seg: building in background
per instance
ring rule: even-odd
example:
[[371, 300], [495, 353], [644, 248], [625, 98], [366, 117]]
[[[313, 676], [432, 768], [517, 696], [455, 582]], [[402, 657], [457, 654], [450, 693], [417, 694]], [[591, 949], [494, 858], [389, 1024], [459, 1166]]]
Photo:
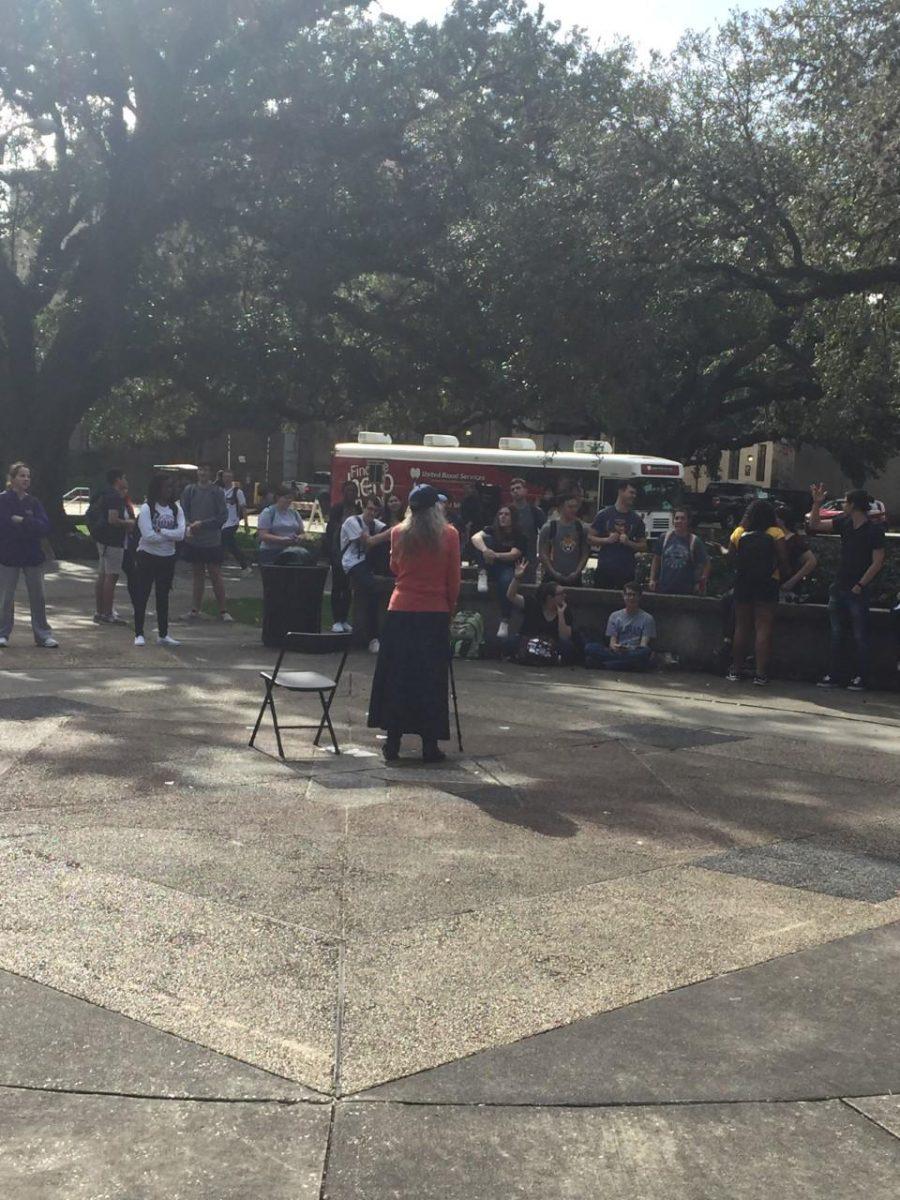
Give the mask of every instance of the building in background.
[[[724, 451], [720, 458], [718, 479], [722, 481], [792, 489], [807, 489], [813, 482], [824, 482], [830, 497], [837, 497], [856, 486], [842, 471], [836, 459], [821, 447], [805, 446], [798, 449], [786, 442], [767, 441], [738, 449]], [[891, 460], [881, 475], [867, 478], [862, 485], [886, 505], [889, 514], [900, 514], [900, 456]], [[705, 468], [686, 468], [685, 481], [693, 491], [703, 491], [712, 479]]]

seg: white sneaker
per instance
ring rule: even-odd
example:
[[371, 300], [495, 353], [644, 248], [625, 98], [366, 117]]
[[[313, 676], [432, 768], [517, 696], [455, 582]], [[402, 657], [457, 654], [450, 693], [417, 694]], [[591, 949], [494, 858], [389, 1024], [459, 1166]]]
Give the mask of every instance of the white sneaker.
[[7, 648], [9, 644], [8, 637], [0, 637], [0, 648]]
[[58, 648], [59, 644], [57, 640], [52, 637], [47, 637], [38, 644], [43, 648]]
[[137, 635], [134, 639], [134, 646], [139, 647], [143, 647], [147, 644], [143, 635]]
[[335, 622], [331, 628], [331, 632], [337, 633], [341, 633], [346, 632], [345, 625], [340, 622]]
[[499, 623], [497, 631], [497, 638], [507, 638], [509, 635], [509, 625], [507, 621], [504, 620]]
[[378, 639], [374, 637], [369, 643], [368, 649], [370, 653], [374, 654], [378, 654], [380, 650], [380, 643]]
[[168, 635], [164, 636], [157, 636], [157, 644], [172, 647], [180, 646], [181, 642]]
[[351, 624], [345, 621], [341, 623], [342, 632], [348, 633], [353, 633], [353, 628]]
[[480, 569], [478, 574], [477, 585], [477, 591], [481, 594], [487, 594], [489, 590], [488, 577], [486, 569]]
[[226, 623], [233, 623], [234, 619], [231, 614], [225, 611], [219, 613], [218, 617], [219, 621]]

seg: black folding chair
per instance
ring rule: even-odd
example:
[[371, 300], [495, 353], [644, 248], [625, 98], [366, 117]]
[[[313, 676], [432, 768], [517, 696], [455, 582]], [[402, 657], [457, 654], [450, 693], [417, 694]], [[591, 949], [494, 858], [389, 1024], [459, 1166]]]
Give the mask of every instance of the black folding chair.
[[[265, 683], [266, 693], [249, 744], [253, 748], [266, 708], [271, 711], [279, 757], [285, 759], [280, 730], [295, 729], [317, 729], [313, 745], [318, 746], [322, 733], [327, 726], [336, 755], [340, 752], [330, 715], [330, 709], [341, 678], [349, 651], [352, 635], [347, 633], [291, 633], [285, 634], [285, 641], [272, 672], [259, 672]], [[279, 725], [273, 696], [277, 687], [292, 692], [318, 694], [322, 707], [322, 717], [318, 724]], [[287, 652], [310, 654], [341, 654], [339, 666], [335, 677], [313, 671], [282, 671], [282, 662]]]

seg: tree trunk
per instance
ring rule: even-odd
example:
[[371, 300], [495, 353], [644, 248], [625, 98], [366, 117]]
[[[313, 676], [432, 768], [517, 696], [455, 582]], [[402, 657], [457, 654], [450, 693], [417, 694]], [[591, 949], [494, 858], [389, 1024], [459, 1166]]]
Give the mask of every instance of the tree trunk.
[[0, 446], [5, 457], [2, 466], [4, 474], [12, 462], [21, 460], [27, 462], [32, 471], [32, 491], [45, 507], [52, 523], [54, 547], [61, 551], [67, 529], [62, 497], [67, 485], [67, 469], [69, 440], [75, 427], [68, 416], [46, 400], [27, 403], [15, 395], [5, 395], [0, 406]]

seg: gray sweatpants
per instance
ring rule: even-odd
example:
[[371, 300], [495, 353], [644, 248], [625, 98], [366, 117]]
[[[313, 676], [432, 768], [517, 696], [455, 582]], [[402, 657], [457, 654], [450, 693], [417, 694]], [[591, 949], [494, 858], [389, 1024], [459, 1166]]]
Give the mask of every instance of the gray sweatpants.
[[9, 638], [13, 628], [15, 594], [20, 572], [24, 574], [29, 598], [32, 628], [35, 641], [39, 645], [51, 635], [46, 613], [43, 583], [43, 568], [39, 566], [20, 567], [0, 565], [0, 636]]

